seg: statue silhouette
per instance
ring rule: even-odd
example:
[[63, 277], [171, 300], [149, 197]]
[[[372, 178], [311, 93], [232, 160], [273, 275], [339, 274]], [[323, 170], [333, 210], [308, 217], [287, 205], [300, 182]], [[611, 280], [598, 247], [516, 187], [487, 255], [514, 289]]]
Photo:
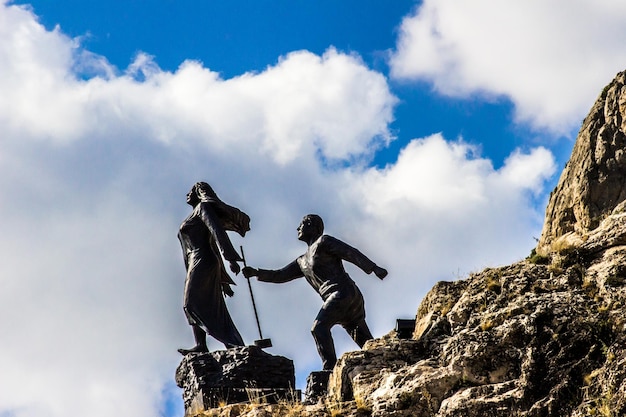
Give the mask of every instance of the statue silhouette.
[[206, 339], [207, 334], [222, 342], [227, 348], [235, 346], [244, 346], [243, 339], [234, 324], [227, 309], [223, 295], [233, 296], [233, 292], [230, 285], [234, 283], [226, 271], [222, 257], [230, 263], [230, 270], [236, 274], [241, 270], [237, 262], [242, 260], [229, 239], [226, 231], [235, 231], [243, 237], [250, 228], [248, 216], [237, 208], [228, 205], [221, 201], [207, 182], [197, 182], [187, 194], [187, 203], [193, 207], [193, 211], [181, 224], [178, 236], [182, 247], [184, 263], [187, 271], [184, 289], [184, 311], [193, 331], [196, 346], [190, 349], [178, 349], [181, 354], [208, 351]]
[[347, 261], [354, 264], [368, 274], [373, 273], [382, 280], [386, 277], [387, 271], [377, 265], [355, 248], [331, 236], [323, 235], [324, 225], [320, 215], [310, 214], [304, 217], [298, 228], [298, 239], [307, 243], [307, 252], [280, 270], [269, 270], [244, 267], [243, 274], [247, 277], [257, 276], [259, 281], [277, 283], [283, 283], [302, 277], [318, 292], [324, 302], [313, 324], [312, 333], [325, 370], [332, 370], [337, 360], [330, 328], [337, 324], [341, 325], [361, 348], [366, 341], [373, 338], [365, 320], [364, 300], [361, 292], [345, 270], [342, 261]]

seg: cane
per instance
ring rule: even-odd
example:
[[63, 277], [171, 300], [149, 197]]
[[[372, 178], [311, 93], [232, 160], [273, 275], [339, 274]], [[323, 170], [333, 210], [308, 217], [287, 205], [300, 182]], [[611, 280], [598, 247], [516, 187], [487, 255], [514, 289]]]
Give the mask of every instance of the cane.
[[[272, 347], [271, 339], [264, 339], [262, 333], [261, 329], [255, 301], [250, 280], [250, 278], [246, 276], [251, 297], [253, 308], [260, 337], [260, 339], [253, 341], [255, 345], [261, 348], [267, 348]], [[244, 267], [248, 267], [247, 266], [243, 249], [243, 246], [240, 246], [241, 253]]]

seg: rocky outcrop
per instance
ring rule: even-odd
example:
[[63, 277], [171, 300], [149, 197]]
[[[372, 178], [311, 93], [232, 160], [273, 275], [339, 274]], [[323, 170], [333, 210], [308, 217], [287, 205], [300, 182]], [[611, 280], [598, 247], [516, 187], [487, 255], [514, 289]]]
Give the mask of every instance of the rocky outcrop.
[[[626, 287], [607, 285], [607, 260], [602, 256], [584, 263], [539, 265], [526, 261], [502, 268], [489, 269], [456, 283], [439, 283], [423, 301], [442, 299], [445, 303], [422, 304], [417, 321], [430, 320], [430, 330], [416, 340], [403, 341], [390, 335], [367, 343], [363, 351], [348, 353], [342, 357], [331, 380], [330, 398], [338, 402], [353, 401], [372, 416], [431, 416], [441, 417], [464, 416], [535, 416], [539, 417], [584, 415], [597, 405], [598, 395], [591, 393], [600, 375], [612, 375], [614, 393], [622, 386], [611, 367], [614, 361], [626, 361], [621, 348], [625, 340], [621, 308], [626, 300]], [[615, 402], [612, 409], [626, 411], [623, 404]], [[612, 253], [610, 263], [614, 263], [616, 254]]]
[[610, 214], [616, 206], [626, 199], [626, 117], [626, 71], [618, 74], [612, 82], [604, 88], [581, 127], [570, 159], [563, 171], [557, 186], [551, 195], [547, 209], [543, 231], [538, 246], [538, 252], [545, 255], [551, 252], [553, 244], [565, 235], [572, 234], [578, 239], [584, 239], [588, 232], [596, 228], [604, 217]]
[[215, 411], [215, 416], [262, 416], [429, 417], [547, 417], [626, 416], [626, 72], [620, 74], [605, 88], [583, 124], [570, 160], [550, 198], [543, 232], [536, 251], [529, 258], [509, 266], [487, 269], [456, 282], [440, 282], [424, 297], [417, 312], [415, 328], [412, 339], [398, 338], [394, 331], [382, 338], [368, 341], [362, 350], [344, 354], [331, 374], [327, 396], [314, 406], [299, 406], [292, 408], [226, 408]]

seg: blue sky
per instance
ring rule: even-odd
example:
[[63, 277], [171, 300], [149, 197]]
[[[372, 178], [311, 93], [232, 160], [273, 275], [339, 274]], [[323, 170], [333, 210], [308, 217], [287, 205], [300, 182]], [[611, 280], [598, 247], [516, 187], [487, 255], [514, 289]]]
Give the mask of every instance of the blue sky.
[[[390, 272], [382, 282], [352, 267], [348, 270], [365, 295], [368, 322], [376, 338], [388, 333], [398, 318], [413, 317], [422, 298], [436, 281], [458, 279], [483, 268], [515, 262], [528, 255], [541, 231], [546, 200], [570, 154], [578, 127], [603, 87], [626, 66], [626, 5], [616, 0], [519, 0], [333, 1], [105, 1], [0, 1], [0, 222], [1, 276], [0, 414], [10, 416], [182, 416], [179, 390], [173, 384], [173, 373], [180, 359], [176, 349], [192, 344], [192, 334], [181, 310], [184, 269], [175, 233], [189, 211], [184, 195], [198, 179], [210, 182], [222, 199], [250, 214], [253, 228], [244, 239], [232, 235], [234, 245], [244, 245], [250, 265], [279, 269], [305, 250], [294, 231], [303, 214], [314, 212], [323, 216], [327, 232], [357, 247]], [[264, 335], [273, 339], [271, 352], [294, 359], [300, 389], [309, 372], [321, 366], [308, 330], [322, 301], [304, 282], [274, 285], [253, 282]], [[239, 285], [228, 305], [235, 322], [248, 343], [258, 337], [246, 285]], [[339, 353], [356, 348], [343, 332], [334, 332]], [[222, 347], [210, 339], [211, 350]]]

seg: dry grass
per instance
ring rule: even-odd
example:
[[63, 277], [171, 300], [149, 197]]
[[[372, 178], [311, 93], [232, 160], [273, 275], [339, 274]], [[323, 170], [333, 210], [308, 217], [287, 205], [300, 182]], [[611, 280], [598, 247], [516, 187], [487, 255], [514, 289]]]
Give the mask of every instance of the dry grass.
[[579, 248], [586, 239], [575, 235], [567, 234], [555, 240], [550, 246], [551, 252], [559, 254], [567, 254]]
[[361, 395], [355, 395], [355, 401], [357, 412], [366, 413], [371, 413], [372, 409], [371, 405], [369, 405], [365, 398]]
[[483, 331], [487, 331], [494, 327], [495, 323], [490, 319], [488, 318], [486, 318], [482, 320], [480, 324], [480, 329]]
[[195, 417], [294, 417], [306, 417], [310, 415], [297, 396], [295, 391], [285, 399], [281, 400], [276, 404], [268, 404], [258, 390], [250, 389], [247, 390], [248, 402], [228, 405], [225, 401], [219, 403], [219, 408], [205, 410], [192, 416]]
[[500, 280], [495, 277], [491, 276], [488, 276], [486, 280], [486, 289], [489, 291], [494, 292], [498, 294], [501, 292], [501, 285]]
[[343, 417], [346, 412], [347, 411], [343, 403], [331, 401], [328, 401], [325, 403], [326, 409], [331, 417]]
[[455, 300], [449, 299], [446, 303], [441, 309], [440, 314], [442, 318], [444, 316], [451, 311], [455, 304]]

